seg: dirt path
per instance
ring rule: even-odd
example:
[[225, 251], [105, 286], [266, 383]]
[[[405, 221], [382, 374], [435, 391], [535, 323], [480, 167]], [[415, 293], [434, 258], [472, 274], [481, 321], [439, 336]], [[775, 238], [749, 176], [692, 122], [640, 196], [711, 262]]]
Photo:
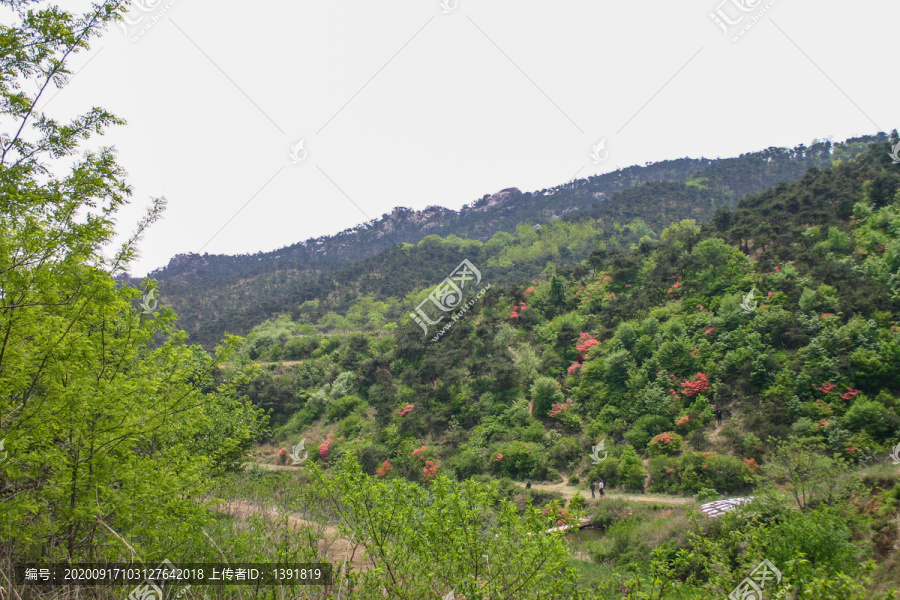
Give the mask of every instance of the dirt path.
[[258, 462], [250, 462], [243, 465], [245, 469], [255, 466], [264, 470], [275, 471], [294, 471], [301, 467], [299, 466], [284, 465], [280, 465]]
[[[686, 505], [694, 502], [693, 498], [680, 497], [663, 495], [643, 494], [632, 494], [608, 491], [604, 498], [615, 499], [622, 499], [630, 501], [643, 502], [651, 502], [676, 505]], [[557, 484], [532, 484], [532, 489], [543, 491], [561, 493], [566, 499], [570, 499], [577, 494], [581, 495], [586, 499], [591, 500], [589, 490], [582, 490], [574, 486], [563, 483]], [[515, 483], [524, 489], [524, 485], [520, 482]]]
[[259, 362], [256, 363], [261, 366], [273, 366], [271, 365], [280, 366], [284, 366], [286, 367], [291, 366], [295, 366], [301, 364], [306, 361], [300, 360], [289, 360], [285, 361]]
[[[339, 569], [346, 559], [356, 570], [366, 570], [373, 567], [371, 562], [365, 558], [363, 549], [360, 545], [341, 535], [336, 527], [319, 523], [308, 521], [295, 514], [290, 514], [287, 519], [288, 527], [294, 529], [311, 528], [315, 534], [318, 544], [318, 548], [335, 568]], [[276, 508], [267, 508], [256, 502], [244, 500], [237, 500], [219, 504], [213, 508], [219, 512], [230, 515], [236, 519], [244, 520], [253, 514], [263, 515], [274, 525], [276, 521], [280, 523], [283, 516]]]
[[[607, 490], [605, 498], [620, 499], [639, 502], [653, 502], [676, 505], [687, 505], [696, 501], [692, 498], [657, 494], [634, 494]], [[564, 483], [557, 484], [532, 484], [532, 489], [543, 491], [561, 493], [566, 499], [570, 499], [578, 493], [586, 499], [591, 499], [589, 490], [584, 490], [572, 485]], [[298, 467], [282, 465], [275, 465], [263, 463], [253, 463], [263, 469], [273, 471], [285, 471], [294, 470]], [[520, 487], [524, 488], [525, 484], [520, 482], [514, 482]]]

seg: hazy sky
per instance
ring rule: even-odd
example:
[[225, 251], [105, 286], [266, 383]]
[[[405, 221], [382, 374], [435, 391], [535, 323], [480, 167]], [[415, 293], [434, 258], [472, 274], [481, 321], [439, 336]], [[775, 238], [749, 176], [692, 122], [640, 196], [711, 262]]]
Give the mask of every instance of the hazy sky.
[[[899, 127], [897, 70], [900, 3], [890, 0], [853, 2], [780, 0], [584, 1], [490, 0], [395, 0], [387, 2], [348, 0], [141, 0], [130, 12], [131, 25], [116, 26], [72, 62], [77, 74], [63, 90], [48, 92], [47, 113], [64, 118], [99, 104], [128, 121], [102, 140], [116, 147], [135, 191], [132, 205], [120, 214], [119, 229], [128, 234], [153, 196], [165, 196], [170, 203], [163, 219], [146, 236], [131, 274], [140, 275], [166, 264], [173, 254], [192, 252], [239, 254], [266, 251], [354, 226], [403, 205], [416, 209], [436, 204], [454, 209], [508, 186], [533, 191], [628, 165], [684, 157], [725, 157], [773, 146], [790, 146], [832, 136], [835, 140]], [[605, 150], [591, 157], [594, 146], [605, 138]], [[60, 5], [73, 10], [82, 2], [63, 0]]]

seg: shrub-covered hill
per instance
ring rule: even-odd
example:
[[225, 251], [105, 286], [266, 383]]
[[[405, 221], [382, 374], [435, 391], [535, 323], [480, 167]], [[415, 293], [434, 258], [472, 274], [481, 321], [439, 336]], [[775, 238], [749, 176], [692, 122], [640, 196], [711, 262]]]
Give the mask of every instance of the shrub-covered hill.
[[[316, 313], [322, 307], [311, 301], [297, 322], [285, 316], [258, 326], [248, 337], [241, 355], [267, 365], [246, 389], [256, 404], [273, 411], [274, 440], [292, 444], [303, 437], [325, 449], [312, 457], [328, 465], [336, 450], [354, 452], [364, 471], [377, 477], [429, 478], [434, 470], [454, 476], [577, 481], [602, 477], [610, 488], [680, 494], [752, 494], [773, 499], [759, 519], [784, 523], [783, 509], [792, 506], [825, 521], [854, 517], [841, 532], [841, 573], [863, 577], [863, 558], [876, 558], [879, 580], [896, 582], [897, 509], [896, 474], [867, 475], [900, 441], [900, 167], [891, 163], [888, 144], [874, 144], [867, 154], [807, 173], [801, 180], [749, 196], [734, 211], [720, 210], [708, 224], [686, 219], [669, 225], [658, 236], [645, 229], [625, 243], [598, 245], [585, 262], [572, 270], [546, 268], [539, 277], [514, 284], [500, 279], [436, 342], [407, 316], [426, 296], [428, 288], [405, 297], [357, 296], [344, 315]], [[483, 249], [478, 243], [436, 240], [396, 251], [409, 253], [410, 265], [438, 253], [443, 244], [455, 244], [458, 249], [441, 264], [445, 277], [467, 253]], [[674, 546], [693, 553], [726, 551], [680, 538]], [[601, 440], [609, 457], [595, 465], [588, 455]], [[484, 270], [482, 287], [501, 269], [497, 253], [495, 270]], [[710, 577], [698, 571], [676, 574], [675, 580]], [[528, 261], [519, 244], [509, 262]], [[792, 524], [816, 534], [813, 522]], [[723, 424], [716, 425], [715, 407], [722, 409]]]
[[[367, 273], [371, 266], [367, 260], [401, 244], [415, 244], [428, 236], [457, 237], [483, 242], [512, 235], [522, 223], [545, 225], [559, 218], [596, 223], [602, 237], [613, 233], [613, 225], [641, 219], [657, 234], [671, 221], [687, 218], [707, 220], [718, 207], [733, 208], [740, 198], [779, 183], [798, 179], [810, 167], [824, 167], [837, 159], [849, 159], [864, 151], [870, 143], [888, 141], [885, 133], [834, 143], [825, 141], [789, 148], [773, 148], [724, 159], [680, 159], [647, 164], [574, 181], [549, 189], [523, 193], [513, 187], [464, 206], [459, 212], [435, 206], [422, 211], [400, 208], [375, 220], [332, 236], [323, 236], [271, 252], [240, 256], [178, 255], [166, 267], [151, 273], [161, 289], [161, 301], [178, 311], [180, 325], [198, 342], [210, 349], [227, 332], [244, 335], [254, 326], [284, 311], [298, 318], [298, 306], [307, 300], [321, 299], [339, 286], [355, 285], [360, 272]], [[560, 266], [571, 266], [586, 258], [573, 249], [569, 255], [554, 257]], [[537, 275], [531, 271], [509, 272], [510, 281], [523, 281]], [[430, 284], [430, 279], [416, 279], [406, 291]]]

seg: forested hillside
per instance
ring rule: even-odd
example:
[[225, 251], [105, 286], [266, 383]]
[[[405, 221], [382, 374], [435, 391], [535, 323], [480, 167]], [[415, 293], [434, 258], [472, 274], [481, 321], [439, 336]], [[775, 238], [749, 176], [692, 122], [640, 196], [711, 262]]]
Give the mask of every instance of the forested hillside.
[[[274, 440], [326, 448], [312, 459], [330, 466], [334, 457], [350, 452], [370, 476], [428, 481], [435, 471], [460, 480], [472, 478], [585, 482], [601, 478], [614, 490], [711, 498], [756, 495], [750, 506], [716, 522], [681, 520], [663, 526], [657, 513], [626, 518], [609, 507], [593, 514], [607, 537], [587, 547], [599, 570], [581, 574], [584, 584], [609, 593], [622, 586], [636, 594], [661, 592], [680, 598], [714, 588], [728, 594], [721, 572], [747, 571], [763, 555], [778, 564], [799, 596], [872, 598], [897, 587], [898, 492], [889, 454], [900, 441], [900, 169], [891, 164], [889, 144], [875, 143], [869, 152], [744, 199], [735, 210], [719, 209], [707, 224], [687, 219], [666, 226], [658, 236], [642, 222], [602, 232], [584, 219], [478, 242], [433, 237], [369, 260], [356, 288], [333, 291], [334, 307], [346, 303], [347, 311], [325, 313], [322, 302], [308, 300], [296, 321], [286, 315], [253, 329], [240, 355], [269, 365], [245, 389], [256, 404], [271, 412]], [[404, 273], [404, 281], [423, 281], [434, 264], [436, 284], [467, 257], [481, 272], [480, 288], [493, 284], [438, 340], [433, 339], [444, 322], [424, 332], [409, 315], [431, 288], [409, 294], [389, 273]], [[666, 189], [701, 198], [703, 188], [656, 182], [626, 192], [664, 203]], [[562, 247], [591, 255], [572, 269], [556, 268]], [[592, 465], [591, 449], [602, 440], [609, 458]], [[507, 272], [534, 274], [534, 278], [510, 282]], [[609, 567], [633, 574], [630, 580], [613, 577]], [[732, 545], [733, 536], [747, 541], [749, 549]]]
[[112, 148], [96, 144], [96, 136], [125, 121], [99, 107], [62, 121], [46, 113], [47, 91], [77, 75], [68, 62], [124, 18], [125, 0], [99, 0], [77, 15], [45, 0], [3, 0], [6, 17], [0, 28], [0, 600], [133, 599], [486, 600], [624, 598], [631, 600], [745, 599], [900, 600], [900, 138], [896, 130], [839, 144], [769, 150], [726, 160], [684, 159], [628, 169], [527, 195], [510, 188], [456, 212], [435, 208], [419, 213], [403, 209], [349, 232], [256, 257], [180, 257], [139, 290], [125, 272], [137, 256], [142, 234], [161, 218], [165, 202], [158, 198], [118, 248], [120, 212], [133, 192]]
[[[149, 275], [160, 284], [161, 301], [177, 310], [181, 324], [193, 339], [210, 348], [226, 332], [244, 335], [257, 324], [283, 311], [298, 317], [298, 307], [307, 300], [319, 299], [337, 286], [345, 286], [369, 266], [364, 260], [405, 242], [415, 244], [427, 236], [455, 237], [486, 242], [499, 233], [514, 234], [521, 224], [545, 225], [562, 216], [567, 220], [590, 221], [602, 232], [599, 239], [605, 239], [616, 223], [623, 225], [640, 218], [657, 234], [669, 223], [686, 218], [707, 220], [718, 207], [733, 208], [741, 197], [799, 177], [811, 166], [824, 167], [837, 158], [851, 158], [864, 150], [869, 142], [886, 141], [884, 134], [847, 140], [843, 143], [817, 142], [810, 147], [772, 148], [727, 159], [682, 159], [631, 167], [528, 194], [511, 187], [454, 211], [434, 206], [419, 212], [403, 208], [340, 234], [313, 239], [273, 252], [245, 256], [181, 255], [174, 257], [168, 266]], [[559, 266], [573, 266], [586, 257], [573, 248], [570, 254], [556, 257]], [[407, 290], [429, 283], [425, 280], [415, 280]], [[513, 274], [520, 279], [534, 276], [531, 271]]]

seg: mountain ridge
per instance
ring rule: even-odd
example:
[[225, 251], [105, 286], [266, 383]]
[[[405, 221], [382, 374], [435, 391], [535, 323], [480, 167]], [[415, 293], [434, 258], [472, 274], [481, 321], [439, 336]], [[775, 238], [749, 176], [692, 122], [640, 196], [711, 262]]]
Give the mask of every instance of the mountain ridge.
[[[809, 147], [801, 144], [792, 149], [774, 147], [726, 159], [684, 158], [630, 167], [533, 192], [508, 187], [470, 203], [457, 210], [431, 205], [420, 211], [396, 206], [391, 212], [335, 234], [312, 238], [272, 251], [246, 255], [178, 254], [165, 266], [147, 275], [158, 282], [162, 302], [175, 308], [184, 329], [197, 341], [210, 346], [227, 332], [243, 334], [259, 322], [281, 312], [296, 312], [296, 288], [320, 281], [401, 244], [417, 244], [430, 235], [485, 241], [502, 232], [511, 233], [521, 224], [544, 225], [556, 219], [577, 220], [587, 218], [625, 222], [646, 217], [657, 232], [667, 224], [664, 219], [710, 218], [715, 207], [732, 208], [745, 196], [768, 188], [778, 183], [799, 179], [809, 167], [825, 167], [837, 158], [850, 158], [864, 151], [869, 143], [888, 141], [886, 133], [838, 142], [816, 141]], [[690, 185], [705, 207], [686, 205], [682, 194], [675, 194], [663, 216], [658, 209], [647, 210], [632, 201], [662, 182]], [[125, 275], [120, 280], [134, 285], [142, 280]], [[651, 186], [643, 192], [639, 186]]]

